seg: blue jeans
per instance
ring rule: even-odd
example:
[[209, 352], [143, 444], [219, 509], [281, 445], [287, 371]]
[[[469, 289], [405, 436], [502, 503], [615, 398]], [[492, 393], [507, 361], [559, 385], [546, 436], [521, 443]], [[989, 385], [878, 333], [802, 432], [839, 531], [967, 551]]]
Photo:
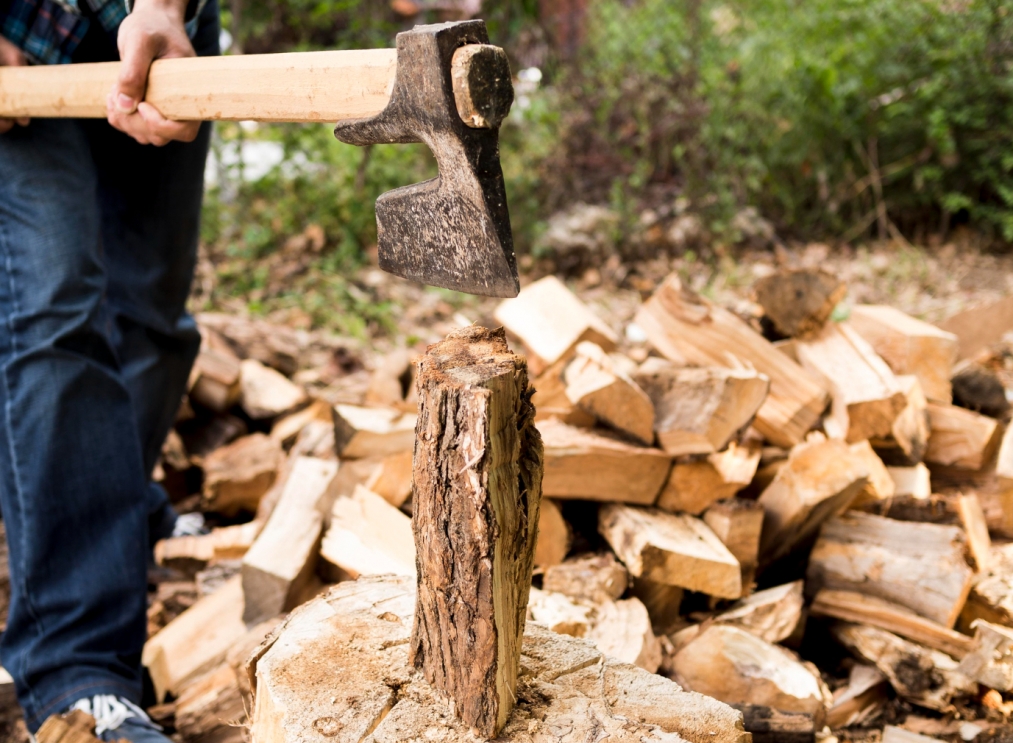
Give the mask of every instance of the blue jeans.
[[[146, 637], [146, 573], [153, 541], [171, 531], [175, 517], [163, 491], [149, 480], [162, 443], [173, 420], [201, 339], [185, 307], [196, 259], [204, 167], [211, 128], [205, 123], [196, 142], [156, 148], [138, 145], [101, 121], [35, 120], [0, 137], [0, 504], [8, 538], [12, 592], [7, 629], [0, 642], [0, 660], [13, 677], [30, 730], [84, 695], [115, 693], [139, 704], [142, 692], [140, 657]], [[217, 52], [217, 5], [210, 3], [194, 44], [204, 54]]]

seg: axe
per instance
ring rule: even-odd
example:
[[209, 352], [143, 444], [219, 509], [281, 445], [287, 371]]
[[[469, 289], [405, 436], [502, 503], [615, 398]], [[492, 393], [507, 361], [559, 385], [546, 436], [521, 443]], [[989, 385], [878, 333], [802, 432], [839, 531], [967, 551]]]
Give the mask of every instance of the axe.
[[[482, 20], [419, 26], [397, 36], [396, 49], [341, 51], [157, 60], [152, 64], [145, 99], [172, 120], [249, 120], [279, 122], [337, 122], [335, 137], [347, 144], [426, 143], [440, 167], [437, 178], [382, 194], [376, 202], [380, 268], [409, 280], [480, 295], [514, 297], [519, 286], [498, 144], [498, 129], [514, 98], [508, 59], [502, 49], [490, 45]], [[0, 67], [0, 117], [41, 117], [105, 118], [105, 98], [117, 78], [119, 62], [62, 66]]]

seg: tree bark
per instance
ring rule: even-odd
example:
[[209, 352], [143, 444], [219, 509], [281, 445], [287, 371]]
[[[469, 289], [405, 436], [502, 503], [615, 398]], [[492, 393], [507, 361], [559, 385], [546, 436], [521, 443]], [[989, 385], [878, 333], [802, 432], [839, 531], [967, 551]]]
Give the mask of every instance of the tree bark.
[[472, 327], [453, 332], [446, 340], [432, 346], [418, 364], [417, 389], [420, 403], [414, 463], [414, 531], [417, 550], [417, 601], [410, 648], [410, 663], [421, 670], [429, 682], [450, 696], [461, 719], [484, 736], [494, 738], [506, 722], [513, 707], [537, 530], [542, 473], [542, 444], [536, 429], [525, 360], [509, 352], [504, 332]]

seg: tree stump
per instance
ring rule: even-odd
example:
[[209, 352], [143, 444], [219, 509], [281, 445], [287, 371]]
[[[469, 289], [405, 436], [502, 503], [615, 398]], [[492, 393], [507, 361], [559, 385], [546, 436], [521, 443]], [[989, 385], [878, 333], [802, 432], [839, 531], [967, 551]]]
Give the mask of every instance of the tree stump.
[[[408, 663], [410, 632], [415, 601], [412, 579], [401, 576], [380, 576], [341, 583], [293, 612], [285, 624], [257, 649], [247, 668], [255, 694], [251, 731], [253, 743], [402, 743], [406, 741], [439, 741], [443, 743], [478, 743], [475, 734], [455, 714], [453, 706]], [[742, 713], [714, 699], [682, 690], [676, 682], [604, 656], [587, 641], [556, 634], [532, 622], [524, 633], [513, 713], [501, 731], [496, 743], [584, 743], [595, 740], [619, 743], [744, 743], [751, 739], [744, 730]]]
[[513, 705], [537, 533], [542, 473], [542, 443], [535, 427], [525, 360], [510, 352], [503, 330], [491, 331], [475, 326], [453, 332], [447, 339], [430, 347], [418, 363], [417, 386], [419, 409], [413, 471], [413, 527], [417, 551], [417, 600], [408, 661], [454, 701], [461, 719], [485, 737], [495, 737], [507, 720]]

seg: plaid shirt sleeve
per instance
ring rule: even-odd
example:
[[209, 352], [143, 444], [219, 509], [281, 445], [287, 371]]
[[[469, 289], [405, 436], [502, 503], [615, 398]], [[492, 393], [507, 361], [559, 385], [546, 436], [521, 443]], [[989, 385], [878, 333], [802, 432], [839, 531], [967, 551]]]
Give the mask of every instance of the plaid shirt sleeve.
[[[0, 0], [0, 34], [20, 48], [32, 64], [65, 64], [71, 62], [74, 52], [90, 26], [91, 19], [82, 15], [77, 0], [10, 0], [6, 5]], [[115, 37], [118, 27], [132, 9], [133, 0], [85, 0], [94, 17], [104, 29]], [[207, 0], [190, 0], [188, 7], [187, 33], [192, 37], [196, 33], [198, 17]]]

